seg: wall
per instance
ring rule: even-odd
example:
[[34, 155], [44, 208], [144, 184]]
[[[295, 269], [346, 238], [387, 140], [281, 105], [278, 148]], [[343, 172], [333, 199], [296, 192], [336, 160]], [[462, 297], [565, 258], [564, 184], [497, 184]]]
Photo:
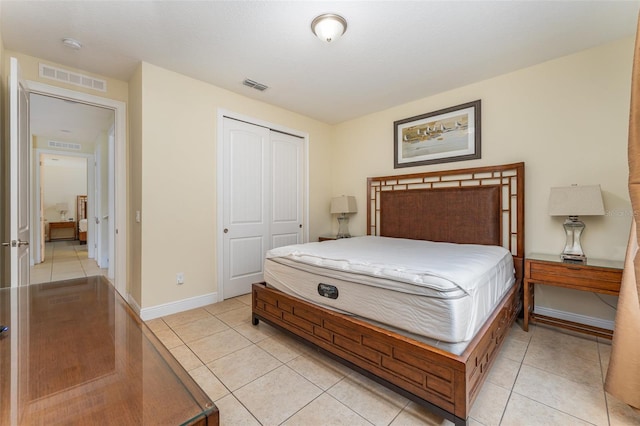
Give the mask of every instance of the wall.
[[[8, 66], [8, 57], [17, 57], [21, 68], [23, 78], [28, 81], [34, 81], [49, 85], [63, 88], [92, 95], [120, 101], [127, 102], [128, 98], [128, 83], [123, 81], [78, 69], [61, 65], [53, 62], [23, 54], [18, 52], [8, 50], [4, 52], [7, 59], [5, 62], [5, 73]], [[39, 77], [39, 64], [44, 63], [49, 65], [105, 80], [107, 83], [107, 91], [103, 92], [65, 83], [50, 79]]]
[[[0, 33], [0, 165], [2, 166], [0, 172], [0, 241], [7, 241], [9, 229], [9, 216], [8, 187], [9, 183], [8, 140], [8, 131], [5, 126], [5, 113], [8, 100], [6, 96], [6, 90], [5, 53], [1, 32]], [[9, 250], [0, 249], [0, 288], [10, 285], [9, 254]], [[0, 21], [2, 14], [2, 4], [0, 1]]]
[[135, 222], [135, 212], [142, 210], [142, 139], [142, 64], [140, 64], [129, 81], [129, 96], [128, 115], [129, 120], [128, 179], [128, 201], [129, 210], [127, 227], [128, 231], [128, 270], [127, 274], [128, 280], [128, 291], [139, 309], [142, 299], [141, 255], [142, 251], [142, 223]]
[[[320, 234], [329, 230], [328, 203], [330, 196], [330, 147], [333, 134], [330, 126], [289, 111], [254, 100], [143, 62], [141, 74], [141, 96], [141, 130], [136, 127], [132, 150], [140, 164], [132, 163], [131, 167], [141, 172], [141, 191], [132, 202], [133, 206], [141, 201], [142, 220], [141, 231], [141, 294], [140, 306], [143, 308], [217, 292], [217, 204], [216, 184], [217, 116], [219, 108], [304, 132], [309, 134], [310, 239], [314, 240]], [[177, 272], [185, 272], [185, 285], [177, 286], [175, 282]]]
[[[398, 174], [489, 165], [525, 161], [525, 222], [526, 252], [560, 253], [564, 246], [563, 218], [553, 218], [547, 215], [547, 203], [550, 187], [574, 184], [601, 184], [607, 216], [602, 217], [585, 217], [586, 230], [583, 236], [583, 247], [588, 257], [623, 260], [630, 227], [631, 208], [627, 188], [627, 144], [633, 40], [629, 38], [409, 103], [337, 125], [332, 148], [334, 163], [332, 174], [333, 194], [356, 194], [359, 212], [350, 219], [351, 234], [364, 234], [366, 230], [365, 186], [367, 176]], [[482, 159], [393, 170], [393, 121], [472, 101], [482, 99]], [[538, 287], [536, 291], [536, 305], [613, 321], [614, 311], [593, 295], [548, 287]], [[360, 160], [366, 151], [366, 162]]]
[[57, 222], [61, 220], [60, 214], [56, 209], [56, 203], [66, 202], [69, 208], [65, 217], [77, 219], [76, 214], [76, 195], [87, 195], [87, 167], [86, 160], [82, 162], [74, 162], [73, 165], [54, 165], [56, 164], [44, 165], [41, 168], [44, 197], [44, 209], [45, 219], [49, 222]]

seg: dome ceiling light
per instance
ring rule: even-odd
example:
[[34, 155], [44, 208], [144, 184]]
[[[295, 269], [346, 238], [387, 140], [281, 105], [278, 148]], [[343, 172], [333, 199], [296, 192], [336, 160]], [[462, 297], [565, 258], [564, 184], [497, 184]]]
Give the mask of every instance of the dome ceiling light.
[[72, 38], [63, 38], [62, 41], [63, 45], [71, 49], [75, 50], [79, 50], [82, 48], [82, 44], [77, 40]]
[[335, 41], [341, 37], [346, 32], [347, 26], [346, 20], [341, 16], [331, 13], [327, 13], [316, 17], [311, 24], [311, 28], [314, 34], [320, 39], [328, 43]]

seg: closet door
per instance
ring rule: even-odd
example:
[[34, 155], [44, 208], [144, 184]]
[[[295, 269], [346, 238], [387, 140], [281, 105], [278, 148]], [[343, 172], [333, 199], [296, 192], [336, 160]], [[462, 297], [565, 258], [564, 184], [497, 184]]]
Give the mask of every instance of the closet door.
[[295, 136], [277, 132], [272, 130], [270, 134], [271, 158], [271, 197], [270, 248], [278, 247], [293, 244], [302, 243], [303, 233], [302, 225], [303, 205], [303, 139]]
[[248, 293], [252, 283], [261, 281], [263, 276], [263, 263], [268, 244], [270, 200], [268, 189], [270, 185], [269, 178], [270, 153], [269, 146], [269, 129], [226, 118], [224, 122], [223, 169], [223, 227], [223, 251], [223, 295], [224, 299]]
[[271, 248], [302, 242], [303, 234], [302, 223], [304, 186], [303, 164], [304, 152], [304, 139], [225, 117], [223, 127], [223, 254], [222, 258], [223, 276], [222, 291], [224, 299], [250, 293], [251, 284], [263, 281], [263, 267], [266, 251]]

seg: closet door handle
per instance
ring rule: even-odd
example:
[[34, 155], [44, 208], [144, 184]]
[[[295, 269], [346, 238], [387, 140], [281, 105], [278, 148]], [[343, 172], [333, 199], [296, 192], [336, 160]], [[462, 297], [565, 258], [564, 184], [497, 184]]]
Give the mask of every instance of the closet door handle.
[[229, 228], [224, 228], [223, 232], [226, 234], [226, 232], [227, 234], [229, 230], [227, 229]]

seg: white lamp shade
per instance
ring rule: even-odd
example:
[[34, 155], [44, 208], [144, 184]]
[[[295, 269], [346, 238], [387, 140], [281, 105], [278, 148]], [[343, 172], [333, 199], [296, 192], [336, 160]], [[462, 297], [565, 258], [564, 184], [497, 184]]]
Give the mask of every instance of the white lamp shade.
[[314, 19], [311, 25], [312, 30], [315, 35], [322, 40], [328, 42], [333, 42], [342, 36], [346, 30], [347, 24], [344, 18], [338, 15], [332, 14], [325, 14], [319, 16]]
[[585, 185], [581, 186], [575, 185], [566, 187], [557, 187], [551, 188], [548, 207], [548, 213], [552, 216], [579, 216], [602, 215], [605, 214], [600, 185]]
[[69, 210], [68, 203], [57, 203], [56, 206], [56, 211], [61, 212], [66, 212]]
[[332, 214], [353, 213], [357, 212], [356, 200], [354, 196], [344, 196], [332, 198], [330, 211]]

